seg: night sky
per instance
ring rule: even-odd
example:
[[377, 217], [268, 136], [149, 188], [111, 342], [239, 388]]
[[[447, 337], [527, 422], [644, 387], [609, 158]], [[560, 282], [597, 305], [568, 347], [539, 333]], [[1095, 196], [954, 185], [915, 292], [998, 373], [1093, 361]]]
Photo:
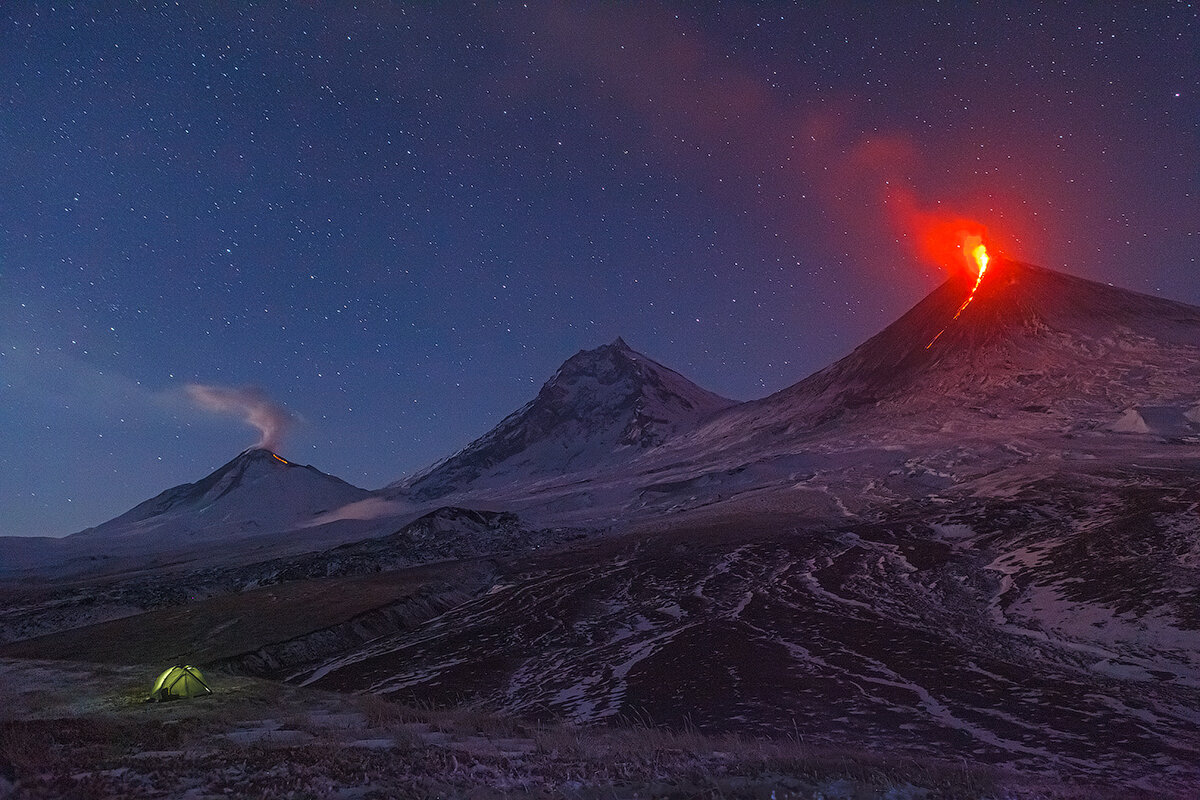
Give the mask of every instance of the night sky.
[[13, 2], [0, 12], [0, 534], [64, 534], [104, 521], [168, 487], [200, 478], [258, 439], [239, 417], [206, 410], [186, 385], [256, 390], [298, 418], [279, 453], [372, 489], [458, 449], [522, 405], [573, 353], [624, 337], [630, 345], [715, 391], [740, 400], [765, 396], [828, 364], [889, 323], [947, 276], [919, 257], [891, 199], [901, 195], [928, 216], [963, 216], [988, 226], [993, 251], [1139, 291], [1200, 305], [1200, 21], [1187, 3], [1091, 3], [1045, 12], [1008, 3], [987, 9], [841, 2], [800, 7], [682, 4], [360, 4], [263, 5], [182, 3], [99, 11], [86, 4]]

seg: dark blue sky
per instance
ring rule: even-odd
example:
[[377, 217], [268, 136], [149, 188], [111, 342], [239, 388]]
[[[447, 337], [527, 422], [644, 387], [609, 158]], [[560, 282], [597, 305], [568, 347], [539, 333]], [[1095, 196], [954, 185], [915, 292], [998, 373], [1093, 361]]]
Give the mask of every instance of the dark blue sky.
[[89, 4], [9, 2], [0, 14], [0, 534], [63, 534], [106, 520], [167, 487], [199, 478], [257, 440], [251, 427], [194, 407], [184, 385], [253, 386], [301, 418], [280, 453], [372, 488], [461, 448], [529, 399], [567, 356], [618, 337], [715, 391], [743, 400], [799, 381], [886, 325], [945, 277], [906, 246], [913, 236], [880, 200], [899, 190], [933, 215], [963, 215], [989, 226], [994, 248], [1037, 264], [1200, 305], [1200, 34], [1196, 11], [1181, 3], [966, 8], [840, 3], [793, 8], [682, 4], [477, 6], [315, 3], [303, 10], [274, 4], [164, 4], [95, 12]]

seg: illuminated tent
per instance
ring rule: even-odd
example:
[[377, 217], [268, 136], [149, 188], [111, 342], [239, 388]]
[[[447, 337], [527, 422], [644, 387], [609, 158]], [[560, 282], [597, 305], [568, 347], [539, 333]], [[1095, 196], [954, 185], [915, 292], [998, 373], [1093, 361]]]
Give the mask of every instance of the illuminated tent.
[[176, 665], [166, 670], [160, 674], [154, 684], [148, 701], [155, 702], [200, 696], [212, 693], [199, 670], [189, 665]]

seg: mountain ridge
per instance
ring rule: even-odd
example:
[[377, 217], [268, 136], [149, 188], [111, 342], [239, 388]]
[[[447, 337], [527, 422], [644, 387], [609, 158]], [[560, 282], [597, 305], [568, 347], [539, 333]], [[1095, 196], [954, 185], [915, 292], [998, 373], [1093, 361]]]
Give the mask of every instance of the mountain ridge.
[[498, 467], [506, 467], [511, 474], [527, 477], [573, 471], [621, 460], [657, 445], [709, 415], [736, 403], [698, 386], [679, 373], [630, 348], [621, 337], [611, 343], [591, 350], [581, 350], [564, 362], [533, 399], [463, 449], [413, 477], [392, 484], [386, 489], [422, 500], [435, 500], [483, 479], [497, 477]]
[[[861, 449], [939, 448], [949, 454], [966, 437], [987, 442], [993, 456], [1013, 438], [1113, 434], [1189, 436], [1200, 431], [1200, 309], [997, 257], [970, 305], [962, 307], [973, 282], [964, 273], [950, 278], [892, 323], [836, 362], [765, 398], [739, 403], [717, 395], [631, 348], [622, 338], [567, 358], [533, 398], [465, 448], [411, 477], [370, 493], [311, 467], [288, 463], [270, 451], [252, 448], [198, 481], [170, 488], [109, 521], [66, 538], [79, 541], [181, 532], [204, 539], [260, 534], [313, 524], [315, 517], [364, 500], [373, 504], [361, 517], [363, 535], [380, 530], [367, 518], [454, 503], [533, 514], [541, 523], [583, 524], [590, 513], [607, 520], [712, 502], [819, 471], [840, 475], [884, 466], [853, 468], [845, 454]], [[961, 480], [949, 455], [939, 457], [938, 482]], [[397, 497], [413, 504], [398, 510], [387, 504]], [[1060, 441], [1050, 447], [1060, 458], [1069, 447]], [[904, 460], [894, 454], [889, 470], [901, 469]], [[833, 505], [850, 502], [850, 488]]]

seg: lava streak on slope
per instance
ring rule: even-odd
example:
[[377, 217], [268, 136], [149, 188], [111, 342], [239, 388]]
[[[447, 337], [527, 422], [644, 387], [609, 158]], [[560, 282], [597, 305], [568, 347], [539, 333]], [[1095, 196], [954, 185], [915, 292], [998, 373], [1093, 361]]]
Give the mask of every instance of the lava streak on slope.
[[[973, 300], [981, 284], [989, 262], [986, 227], [976, 220], [921, 207], [912, 191], [893, 187], [885, 193], [884, 201], [890, 223], [903, 237], [919, 260], [946, 270], [953, 274], [964, 271], [975, 277], [974, 284], [965, 300], [958, 308], [951, 321], [956, 320]], [[947, 329], [943, 328], [926, 346], [927, 351]]]
[[[955, 321], [971, 303], [974, 299], [981, 284], [990, 259], [986, 246], [982, 240], [982, 236], [975, 234], [963, 234], [960, 245], [962, 251], [973, 265], [976, 272], [976, 280], [967, 298], [958, 308], [951, 321]], [[944, 327], [926, 346], [926, 350], [930, 349], [946, 330]]]
[[977, 274], [976, 281], [968, 297], [955, 313], [953, 319], [957, 320], [961, 313], [972, 301], [982, 281], [989, 262], [989, 257], [986, 246], [982, 242], [980, 237], [974, 236], [966, 236], [962, 246], [964, 251], [968, 253], [975, 266]]

